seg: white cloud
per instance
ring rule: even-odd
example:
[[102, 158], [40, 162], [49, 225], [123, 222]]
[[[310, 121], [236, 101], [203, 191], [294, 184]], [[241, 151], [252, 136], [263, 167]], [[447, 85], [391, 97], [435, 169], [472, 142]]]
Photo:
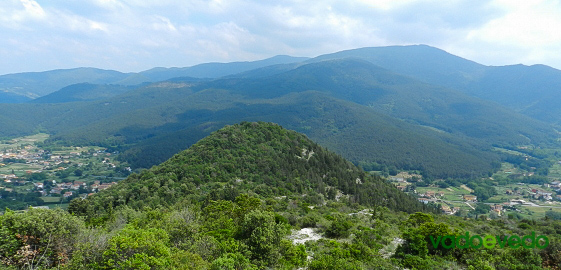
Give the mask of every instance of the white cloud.
[[19, 29], [19, 30], [27, 28], [27, 23], [30, 21], [36, 21], [45, 18], [46, 14], [42, 7], [36, 2], [32, 0], [6, 0], [0, 2], [0, 27], [4, 27], [12, 29]]
[[535, 1], [496, 1], [499, 4], [510, 11], [505, 16], [495, 19], [487, 23], [483, 28], [475, 30], [471, 32], [469, 38], [478, 38], [490, 42], [501, 44], [515, 45], [525, 47], [545, 46], [557, 44], [561, 42], [561, 11], [561, 4], [556, 1]]
[[32, 0], [21, 0], [21, 2], [23, 5], [25, 9], [26, 13], [35, 18], [43, 18], [45, 15], [45, 13], [41, 6], [36, 2]]
[[169, 31], [173, 32], [177, 31], [176, 27], [173, 24], [170, 20], [171, 19], [161, 16], [154, 16], [155, 23], [154, 21], [152, 24], [152, 29], [159, 31]]
[[[528, 64], [545, 63], [556, 66], [557, 68], [561, 67], [560, 62], [561, 58], [557, 52], [561, 49], [561, 7], [560, 1], [537, 0], [517, 1], [494, 0], [493, 5], [500, 7], [506, 11], [504, 15], [489, 21], [481, 28], [471, 30], [465, 39], [475, 46], [480, 43], [481, 50], [487, 50], [495, 53], [495, 56], [491, 55], [488, 61], [495, 65], [507, 62], [510, 58], [510, 63], [524, 63]], [[486, 48], [481, 46], [482, 43], [488, 46]], [[499, 61], [492, 61], [495, 59]]]
[[385, 11], [389, 10], [409, 4], [419, 0], [360, 0], [358, 1], [378, 9], [387, 10]]
[[125, 5], [121, 2], [118, 0], [94, 0], [94, 2], [93, 3], [105, 9], [112, 10], [117, 10], [125, 8]]
[[[544, 63], [561, 67], [557, 51], [561, 49], [561, 9], [558, 1], [536, 0], [521, 1], [505, 0], [335, 0], [315, 1], [293, 0], [266, 1], [248, 0], [88, 0], [81, 1], [2, 0], [0, 4], [0, 40], [17, 40], [17, 46], [10, 42], [0, 43], [0, 58], [8, 64], [0, 67], [0, 73], [39, 69], [51, 69], [84, 65], [128, 71], [137, 71], [157, 66], [187, 66], [210, 61], [239, 61], [260, 59], [278, 54], [287, 54], [299, 56], [313, 56], [345, 49], [370, 46], [417, 44], [422, 43], [442, 48], [452, 53], [487, 64]], [[24, 55], [34, 61], [22, 61]]]

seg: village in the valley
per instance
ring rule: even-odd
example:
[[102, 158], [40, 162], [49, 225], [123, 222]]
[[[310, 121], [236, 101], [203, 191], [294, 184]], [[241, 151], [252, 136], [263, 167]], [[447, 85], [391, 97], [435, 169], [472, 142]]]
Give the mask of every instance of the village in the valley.
[[[405, 172], [401, 172], [394, 176], [390, 176], [389, 180], [393, 182], [398, 189], [415, 194], [420, 202], [427, 204], [431, 203], [440, 204], [443, 213], [451, 215], [457, 215], [461, 210], [465, 213], [475, 210], [478, 204], [484, 204], [489, 206], [488, 217], [498, 217], [512, 213], [517, 213], [522, 215], [537, 216], [543, 216], [545, 211], [549, 210], [561, 212], [561, 192], [561, 181], [552, 178], [551, 182], [540, 185], [536, 184], [529, 184], [521, 182], [494, 186], [498, 194], [488, 199], [484, 202], [479, 202], [477, 196], [473, 195], [474, 190], [463, 184], [456, 187], [452, 186], [444, 187], [439, 187], [437, 183], [426, 187], [414, 185], [414, 183], [422, 182], [422, 176], [418, 174]], [[498, 173], [508, 174], [512, 174], [512, 172], [507, 170]]]
[[59, 147], [48, 149], [41, 148], [35, 143], [44, 141], [49, 135], [39, 134], [0, 142], [0, 203], [5, 207], [13, 208], [42, 207], [46, 208], [52, 206], [65, 207], [71, 199], [78, 197], [85, 198], [110, 187], [125, 177], [133, 170], [115, 160], [115, 154], [106, 152], [104, 148], [98, 147]]

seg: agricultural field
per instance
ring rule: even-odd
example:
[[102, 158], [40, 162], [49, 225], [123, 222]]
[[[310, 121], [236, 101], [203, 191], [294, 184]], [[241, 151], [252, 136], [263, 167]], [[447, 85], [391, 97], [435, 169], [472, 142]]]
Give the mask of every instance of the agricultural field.
[[[551, 184], [561, 181], [561, 161], [558, 156], [560, 151], [556, 149], [535, 149], [531, 146], [520, 146], [519, 151], [515, 149], [495, 148], [494, 150], [507, 156], [506, 160], [501, 163], [500, 169], [488, 177], [484, 177], [477, 179], [457, 179], [453, 181], [442, 179], [426, 182], [419, 182], [417, 186], [407, 187], [415, 183], [407, 182], [407, 177], [390, 177], [390, 181], [399, 187], [405, 187], [422, 200], [440, 204], [456, 211], [446, 212], [450, 214], [457, 214], [457, 209], [463, 210], [459, 214], [474, 213], [479, 204], [489, 205], [492, 209], [499, 208], [493, 214], [507, 215], [511, 212], [521, 218], [543, 218], [548, 211], [561, 212], [561, 197], [556, 196], [561, 193], [561, 185]], [[464, 198], [464, 195], [481, 195], [486, 191], [490, 191], [488, 196], [480, 197], [474, 202], [470, 202]]]
[[0, 141], [0, 151], [4, 151], [12, 149], [24, 148], [26, 146], [32, 146], [36, 144], [38, 142], [44, 142], [49, 136], [50, 135], [44, 133], [41, 133], [37, 134], [13, 139]]

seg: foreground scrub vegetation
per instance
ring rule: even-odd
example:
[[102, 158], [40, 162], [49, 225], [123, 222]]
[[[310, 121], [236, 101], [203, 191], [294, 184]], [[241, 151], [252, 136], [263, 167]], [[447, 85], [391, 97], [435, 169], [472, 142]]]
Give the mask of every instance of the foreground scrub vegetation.
[[[415, 198], [401, 192], [381, 178], [367, 174], [340, 157], [322, 148], [302, 135], [268, 123], [240, 123], [220, 130], [162, 164], [130, 177], [116, 185], [86, 199], [77, 198], [70, 203], [68, 210], [30, 209], [24, 212], [7, 211], [0, 218], [0, 262], [9, 269], [297, 269], [302, 267], [312, 269], [557, 269], [561, 261], [561, 222], [551, 219], [518, 219], [514, 216], [491, 220], [439, 215], [436, 207], [419, 203]], [[446, 249], [441, 246], [433, 247], [430, 236], [460, 235], [468, 232], [472, 235], [528, 235], [532, 232], [549, 237], [549, 246], [544, 249]], [[310, 228], [322, 238], [301, 243], [294, 240], [297, 229]]]
[[[220, 200], [198, 205], [181, 203], [169, 208], [135, 210], [127, 206], [119, 207], [104, 224], [94, 226], [63, 210], [32, 209], [19, 213], [8, 211], [0, 219], [0, 260], [7, 269], [266, 269], [295, 269], [301, 267], [312, 269], [439, 269], [557, 269], [561, 261], [561, 245], [558, 239], [561, 232], [561, 222], [552, 220], [468, 220], [458, 217], [419, 213], [407, 214], [380, 207], [375, 215], [358, 213], [362, 206], [347, 202], [331, 202], [313, 209], [298, 198], [262, 200], [241, 194], [233, 201]], [[512, 235], [529, 235], [532, 231], [549, 236], [550, 242], [546, 249], [507, 248], [445, 249], [440, 245], [435, 248], [430, 241], [430, 235], [461, 235], [464, 230], [471, 234]], [[304, 227], [313, 228], [323, 238], [296, 245], [291, 238], [293, 231]], [[395, 239], [404, 240], [395, 250], [390, 247]]]

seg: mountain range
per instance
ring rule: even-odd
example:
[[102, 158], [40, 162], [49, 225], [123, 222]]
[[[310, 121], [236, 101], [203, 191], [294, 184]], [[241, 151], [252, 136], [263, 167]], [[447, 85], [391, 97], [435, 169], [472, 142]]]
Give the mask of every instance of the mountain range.
[[559, 94], [561, 87], [561, 71], [545, 65], [538, 65], [526, 66], [521, 64], [505, 66], [487, 66], [455, 56], [436, 48], [424, 45], [416, 46], [397, 46], [370, 48], [364, 48], [339, 52], [320, 56], [309, 61], [320, 61], [328, 59], [353, 58], [363, 59], [386, 69], [429, 83], [443, 86], [461, 91], [469, 95], [492, 101], [534, 118], [559, 125], [561, 118], [560, 110], [561, 98]]
[[0, 136], [11, 137], [42, 131], [52, 135], [48, 142], [77, 145], [95, 144], [121, 150], [121, 158], [136, 167], [148, 167], [158, 164], [224, 125], [247, 121], [262, 121], [275, 122], [302, 133], [353, 162], [372, 169], [396, 168], [418, 170], [435, 177], [463, 177], [486, 174], [498, 166], [501, 157], [490, 149], [494, 146], [538, 145], [555, 143], [558, 136], [555, 126], [561, 119], [556, 111], [561, 103], [555, 94], [561, 72], [545, 66], [521, 66], [489, 67], [452, 55], [433, 47], [419, 45], [354, 49], [311, 58], [279, 56], [255, 62], [209, 63], [186, 68], [157, 68], [137, 73], [126, 73], [86, 68], [0, 76], [0, 90], [22, 98], [18, 100], [11, 99], [0, 105], [0, 125], [8, 128], [0, 130]]
[[[91, 68], [79, 68], [63, 70], [56, 70], [41, 72], [32, 72], [26, 73], [8, 74], [0, 76], [0, 91], [30, 98], [34, 98], [41, 97], [59, 90], [62, 88], [75, 84], [87, 83], [94, 84], [108, 84], [129, 86], [132, 85], [138, 85], [143, 83], [161, 81], [177, 77], [186, 77], [184, 76], [207, 78], [215, 78], [272, 65], [292, 63], [302, 61], [308, 59], [303, 57], [293, 57], [281, 55], [262, 60], [249, 62], [215, 63], [206, 63], [184, 68], [155, 68], [137, 73], [124, 73], [116, 71]], [[17, 103], [21, 102], [20, 100], [10, 101], [0, 99], [0, 103]]]

